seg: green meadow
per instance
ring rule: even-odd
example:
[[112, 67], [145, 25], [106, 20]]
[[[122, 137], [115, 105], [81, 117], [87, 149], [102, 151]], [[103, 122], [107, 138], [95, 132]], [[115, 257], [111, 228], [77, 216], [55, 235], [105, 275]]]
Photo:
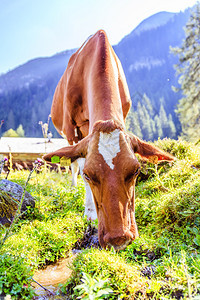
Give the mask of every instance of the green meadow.
[[[157, 165], [141, 162], [142, 168], [136, 184], [136, 219], [140, 236], [123, 251], [117, 252], [113, 249], [107, 250], [96, 248], [90, 248], [84, 249], [76, 255], [71, 266], [72, 274], [68, 281], [60, 287], [59, 293], [66, 295], [67, 299], [157, 299], [200, 299], [200, 146], [180, 140], [165, 139], [156, 141], [156, 145], [174, 155], [176, 159], [173, 164], [163, 163]], [[31, 285], [32, 277], [35, 271], [55, 262], [59, 259], [71, 256], [76, 244], [82, 240], [89, 224], [87, 220], [83, 217], [85, 192], [82, 178], [78, 177], [78, 188], [71, 187], [71, 175], [66, 172], [49, 171], [48, 167], [42, 166], [40, 172], [33, 172], [32, 176], [27, 185], [27, 190], [36, 200], [36, 205], [34, 209], [30, 209], [18, 219], [4, 242], [3, 241], [8, 228], [1, 227], [0, 237], [1, 241], [0, 252], [0, 295], [11, 295], [12, 299], [34, 299], [34, 290]], [[8, 178], [10, 180], [24, 186], [29, 175], [29, 171], [11, 171]]]

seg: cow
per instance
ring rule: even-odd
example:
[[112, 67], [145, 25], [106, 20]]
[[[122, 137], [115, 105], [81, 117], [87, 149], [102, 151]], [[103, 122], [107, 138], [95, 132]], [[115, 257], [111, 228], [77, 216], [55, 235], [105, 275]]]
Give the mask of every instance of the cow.
[[131, 99], [123, 70], [120, 62], [109, 42], [106, 34], [102, 29], [93, 35], [71, 56], [67, 68], [58, 84], [54, 96], [51, 112], [52, 121], [60, 134], [65, 135], [70, 145], [44, 156], [45, 161], [52, 161], [53, 156], [62, 159], [70, 158], [72, 162], [79, 161], [84, 179], [91, 190], [98, 219], [98, 233], [99, 241], [102, 247], [113, 247], [117, 250], [123, 250], [133, 240], [138, 236], [138, 232], [135, 217], [135, 198], [134, 193], [136, 178], [140, 171], [140, 164], [137, 158], [136, 153], [143, 158], [155, 163], [162, 161], [174, 161], [173, 156], [127, 132], [125, 126], [125, 120], [131, 105]]

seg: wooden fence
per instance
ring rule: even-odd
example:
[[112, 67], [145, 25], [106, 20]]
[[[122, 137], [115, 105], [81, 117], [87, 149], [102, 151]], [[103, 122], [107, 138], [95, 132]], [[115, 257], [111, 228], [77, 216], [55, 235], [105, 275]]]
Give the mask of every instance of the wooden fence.
[[25, 168], [32, 165], [32, 164], [37, 158], [41, 158], [45, 154], [56, 150], [63, 147], [67, 146], [67, 141], [61, 138], [59, 139], [52, 139], [49, 141], [43, 138], [14, 138], [2, 137], [0, 140], [0, 160], [6, 157], [8, 160], [8, 165], [10, 162], [14, 165], [17, 166], [16, 169], [20, 169], [20, 165]]

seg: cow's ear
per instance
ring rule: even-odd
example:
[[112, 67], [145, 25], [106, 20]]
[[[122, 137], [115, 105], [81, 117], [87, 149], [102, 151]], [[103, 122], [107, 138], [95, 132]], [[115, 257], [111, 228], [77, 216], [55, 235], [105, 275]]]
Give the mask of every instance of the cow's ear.
[[137, 137], [135, 136], [131, 136], [132, 147], [135, 153], [137, 153], [142, 157], [140, 158], [146, 159], [153, 163], [157, 163], [160, 161], [167, 161], [171, 162], [175, 160], [175, 158], [170, 154], [148, 143], [141, 140]]
[[53, 152], [47, 154], [43, 156], [43, 159], [46, 161], [54, 163], [59, 163], [61, 158], [69, 158], [73, 161], [74, 161], [80, 157], [86, 157], [87, 153], [88, 145], [90, 139], [90, 135], [79, 142], [78, 144], [62, 148]]

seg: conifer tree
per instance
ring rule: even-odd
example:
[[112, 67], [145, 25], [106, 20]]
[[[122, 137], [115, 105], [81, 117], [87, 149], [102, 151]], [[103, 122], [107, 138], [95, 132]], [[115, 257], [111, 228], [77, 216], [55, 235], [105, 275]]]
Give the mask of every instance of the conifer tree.
[[9, 112], [6, 124], [7, 125], [7, 129], [11, 128], [15, 128], [15, 118], [12, 110], [9, 111], [11, 112]]
[[172, 49], [173, 52], [178, 55], [179, 59], [179, 65], [176, 66], [177, 72], [180, 76], [179, 79], [180, 89], [175, 89], [176, 91], [181, 90], [183, 94], [183, 98], [179, 100], [178, 107], [177, 111], [179, 115], [182, 127], [183, 135], [186, 139], [191, 140], [196, 140], [200, 138], [200, 3], [198, 3], [195, 8], [192, 12], [189, 20], [186, 26], [185, 31], [186, 36], [181, 47]]
[[169, 114], [168, 121], [169, 129], [168, 136], [171, 138], [175, 138], [176, 136], [176, 128], [172, 118], [172, 116], [173, 115]]
[[146, 106], [147, 109], [150, 116], [151, 117], [155, 116], [154, 115], [154, 110], [151, 102], [147, 95], [144, 93], [142, 100]]
[[144, 119], [145, 118], [143, 109], [141, 104], [140, 101], [139, 101], [137, 105], [137, 112], [140, 124], [142, 124], [142, 123]]
[[4, 131], [3, 137], [19, 137], [19, 136], [16, 131], [11, 128], [10, 129], [5, 132]]
[[156, 115], [154, 120], [155, 120], [156, 129], [157, 133], [157, 137], [155, 138], [163, 138], [163, 132], [162, 127], [159, 116], [157, 115]]
[[159, 112], [159, 117], [161, 126], [162, 128], [164, 138], [165, 137], [168, 135], [168, 120], [166, 112], [164, 108], [163, 104], [161, 104]]
[[24, 137], [25, 135], [25, 134], [22, 124], [20, 124], [17, 129], [16, 132], [17, 133], [19, 137]]
[[147, 140], [153, 140], [153, 133], [151, 119], [149, 114], [145, 106], [143, 105], [142, 107], [144, 114], [143, 126], [144, 138]]
[[132, 110], [130, 110], [126, 120], [126, 126], [127, 130], [131, 131], [134, 134], [140, 138], [143, 138], [143, 135], [140, 127], [140, 123], [139, 121], [137, 112], [134, 112], [132, 108], [130, 109]]

